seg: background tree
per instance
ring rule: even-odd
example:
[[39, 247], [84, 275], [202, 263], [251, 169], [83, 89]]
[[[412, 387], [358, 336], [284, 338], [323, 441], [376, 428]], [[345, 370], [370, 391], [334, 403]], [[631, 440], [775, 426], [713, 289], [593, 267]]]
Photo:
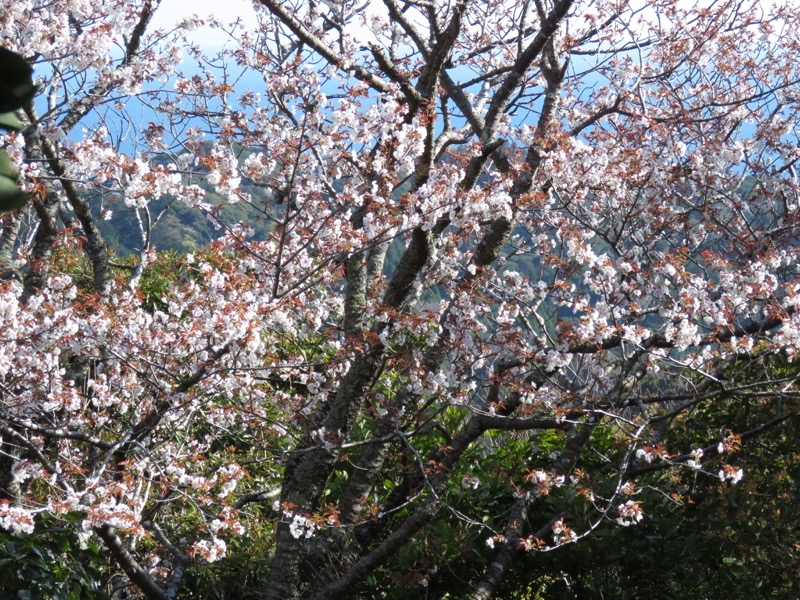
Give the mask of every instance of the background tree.
[[[109, 594], [164, 599], [192, 595], [326, 598], [424, 587], [487, 599], [506, 581], [521, 596], [554, 590], [558, 556], [575, 542], [619, 528], [636, 539], [636, 525], [667, 518], [702, 491], [709, 503], [748, 474], [736, 457], [743, 446], [795, 422], [798, 332], [797, 215], [798, 11], [788, 4], [733, 1], [700, 4], [555, 1], [366, 3], [259, 1], [259, 27], [231, 29], [231, 45], [210, 57], [183, 34], [199, 22], [190, 17], [173, 32], [149, 31], [158, 2], [13, 2], [0, 15], [2, 42], [35, 64], [42, 97], [26, 109], [27, 127], [7, 141], [35, 195], [33, 211], [20, 210], [4, 220], [0, 259], [11, 275], [1, 286], [0, 431], [4, 464], [0, 526], [21, 536], [53, 518], [100, 545], [125, 576], [102, 582]], [[150, 247], [155, 201], [166, 199], [198, 209], [222, 229], [221, 238], [190, 254], [157, 256]], [[116, 263], [97, 224], [117, 203], [133, 208], [142, 244], [129, 263]], [[268, 227], [264, 239], [254, 239], [248, 223], [231, 224], [198, 183], [202, 179], [223, 201], [246, 204]], [[241, 90], [240, 73], [259, 73], [258, 90]], [[177, 71], [183, 49], [197, 65]], [[625, 583], [626, 565], [617, 563], [612, 576]]]

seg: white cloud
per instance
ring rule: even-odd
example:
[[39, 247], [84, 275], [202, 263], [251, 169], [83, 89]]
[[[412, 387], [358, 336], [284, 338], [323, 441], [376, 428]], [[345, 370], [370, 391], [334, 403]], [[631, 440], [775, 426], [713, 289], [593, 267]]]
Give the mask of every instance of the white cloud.
[[[252, 0], [192, 0], [188, 2], [184, 0], [162, 0], [154, 15], [150, 28], [157, 29], [170, 30], [179, 22], [191, 15], [195, 15], [205, 20], [213, 17], [224, 25], [232, 23], [239, 19], [244, 27], [250, 29], [254, 28], [257, 23], [256, 12]], [[192, 32], [191, 39], [206, 49], [218, 48], [224, 45], [229, 39], [225, 33], [207, 26]]]

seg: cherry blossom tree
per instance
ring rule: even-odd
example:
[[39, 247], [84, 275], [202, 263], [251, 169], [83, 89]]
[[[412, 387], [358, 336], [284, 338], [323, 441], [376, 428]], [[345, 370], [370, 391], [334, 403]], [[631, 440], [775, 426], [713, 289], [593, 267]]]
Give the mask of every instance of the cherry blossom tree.
[[[478, 555], [464, 585], [474, 599], [494, 596], [516, 563], [563, 551], [601, 528], [635, 528], [649, 517], [644, 485], [681, 504], [671, 483], [690, 476], [730, 486], [747, 477], [736, 451], [796, 416], [800, 327], [797, 255], [800, 12], [788, 1], [635, 2], [596, 0], [311, 2], [258, 0], [259, 26], [215, 24], [230, 34], [228, 46], [211, 55], [187, 35], [200, 21], [190, 16], [170, 32], [151, 28], [158, 1], [7, 0], [0, 15], [0, 41], [35, 66], [40, 95], [23, 110], [24, 131], [4, 137], [33, 203], [3, 217], [0, 295], [0, 528], [28, 536], [43, 518], [64, 518], [85, 539], [101, 542], [110, 563], [125, 574], [107, 584], [116, 597], [174, 598], [211, 568], [260, 552], [254, 591], [264, 598], [332, 598], [354, 593], [363, 584], [432, 589], [460, 547]], [[210, 246], [167, 264], [150, 246], [154, 200], [166, 197], [203, 212], [221, 231]], [[116, 260], [98, 225], [118, 205], [134, 209], [142, 244], [130, 261]], [[207, 190], [270, 224], [266, 239], [253, 239], [251, 224], [227, 222]], [[394, 577], [402, 552], [430, 540], [439, 533], [438, 547]], [[700, 434], [670, 435], [698, 409], [718, 415]], [[725, 425], [726, 410], [752, 405], [752, 417]], [[258, 74], [260, 84], [244, 90], [242, 73]]]

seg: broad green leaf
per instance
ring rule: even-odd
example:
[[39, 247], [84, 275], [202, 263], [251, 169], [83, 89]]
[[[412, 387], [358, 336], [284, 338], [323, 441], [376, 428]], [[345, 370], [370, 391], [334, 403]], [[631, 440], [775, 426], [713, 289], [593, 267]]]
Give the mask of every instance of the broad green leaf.
[[29, 195], [18, 187], [14, 179], [0, 175], [0, 211], [11, 211], [21, 207], [28, 201]]
[[20, 130], [24, 127], [24, 123], [18, 118], [14, 112], [4, 112], [0, 114], [0, 129], [4, 129], [16, 131]]
[[32, 99], [36, 90], [32, 82], [32, 69], [22, 56], [5, 48], [0, 48], [0, 112], [4, 113], [20, 108]]
[[0, 150], [0, 176], [6, 177], [16, 181], [18, 178], [19, 172], [15, 164], [8, 154]]

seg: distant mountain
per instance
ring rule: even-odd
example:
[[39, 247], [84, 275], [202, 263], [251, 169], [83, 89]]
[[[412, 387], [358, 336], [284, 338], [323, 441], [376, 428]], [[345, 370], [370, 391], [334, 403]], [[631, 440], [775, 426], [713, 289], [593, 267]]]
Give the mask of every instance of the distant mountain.
[[[154, 222], [151, 227], [151, 246], [158, 251], [172, 250], [181, 253], [196, 251], [222, 235], [225, 231], [221, 225], [229, 227], [239, 222], [245, 223], [252, 228], [256, 239], [265, 239], [274, 226], [272, 219], [280, 209], [265, 189], [244, 181], [241, 189], [251, 198], [250, 202], [240, 201], [233, 204], [215, 192], [213, 185], [203, 181], [201, 169], [199, 176], [193, 176], [193, 183], [197, 183], [205, 192], [204, 203], [212, 207], [213, 215], [190, 206], [171, 196], [166, 196], [150, 202], [147, 207]], [[107, 242], [119, 256], [126, 256], [138, 252], [142, 245], [141, 233], [136, 210], [116, 201], [107, 207], [113, 212], [109, 220], [99, 220], [99, 227]], [[175, 158], [164, 155], [152, 158], [155, 165], [173, 162]], [[100, 198], [92, 202], [96, 214], [100, 213]], [[240, 159], [244, 158], [248, 151], [244, 150]]]
[[[182, 253], [196, 251], [222, 235], [224, 231], [211, 216], [174, 198], [165, 197], [150, 203], [149, 208], [152, 218], [156, 221], [151, 230], [151, 246], [159, 251], [172, 250]], [[232, 204], [210, 190], [210, 186], [202, 185], [206, 190], [206, 203], [219, 208], [216, 212], [219, 221], [228, 227], [240, 221], [254, 229], [256, 239], [265, 239], [272, 227], [266, 216], [267, 208], [259, 209], [268, 201], [249, 190], [254, 199], [252, 205], [242, 201]], [[135, 209], [122, 205], [115, 205], [110, 220], [100, 220], [99, 226], [107, 242], [119, 256], [125, 256], [137, 252], [142, 246], [141, 234]]]

